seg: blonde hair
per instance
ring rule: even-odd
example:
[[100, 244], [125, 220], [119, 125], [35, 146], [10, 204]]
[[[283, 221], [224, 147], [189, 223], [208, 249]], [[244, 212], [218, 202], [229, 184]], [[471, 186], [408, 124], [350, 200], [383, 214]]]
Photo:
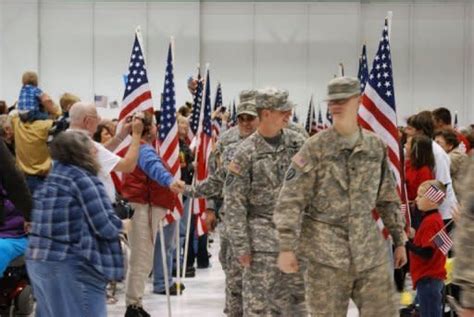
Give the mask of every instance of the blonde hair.
[[67, 112], [71, 106], [75, 103], [80, 101], [80, 98], [70, 93], [65, 93], [60, 97], [60, 101], [59, 101], [61, 108], [64, 111], [62, 112]]
[[26, 71], [28, 72], [23, 73], [22, 78], [22, 84], [25, 85], [31, 85], [37, 87], [38, 85], [38, 76], [35, 72], [31, 71]]

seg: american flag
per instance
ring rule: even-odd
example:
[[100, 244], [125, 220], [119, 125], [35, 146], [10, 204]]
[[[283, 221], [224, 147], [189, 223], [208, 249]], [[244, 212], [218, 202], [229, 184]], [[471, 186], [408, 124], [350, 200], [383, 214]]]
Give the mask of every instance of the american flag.
[[[207, 70], [205, 86], [204, 102], [204, 106], [202, 110], [202, 121], [198, 131], [197, 149], [196, 158], [196, 171], [195, 175], [197, 184], [198, 184], [206, 179], [208, 175], [208, 161], [212, 148], [212, 142], [211, 144], [212, 136], [211, 111], [210, 88], [210, 81], [209, 70]], [[197, 215], [197, 223], [196, 221], [198, 235], [206, 234], [207, 230], [203, 221], [203, 217], [205, 216], [206, 204], [206, 200], [201, 198], [194, 200], [193, 213]]]
[[190, 144], [193, 140], [197, 134], [200, 122], [201, 108], [202, 103], [203, 85], [202, 79], [201, 77], [200, 70], [198, 70], [198, 75], [197, 80], [198, 82], [195, 95], [194, 94], [193, 107], [192, 112], [190, 118], [190, 126], [188, 132], [187, 143]]
[[363, 93], [367, 82], [369, 77], [368, 68], [367, 56], [366, 51], [366, 45], [364, 44], [362, 48], [362, 53], [359, 59], [358, 80], [359, 78], [361, 89], [361, 93]]
[[318, 132], [322, 131], [327, 128], [323, 121], [321, 109], [319, 106], [318, 111], [318, 119], [316, 125], [316, 131]]
[[[363, 128], [373, 131], [384, 141], [387, 146], [389, 163], [396, 179], [398, 192], [401, 195], [403, 203], [406, 203], [405, 196], [402, 189], [402, 166], [400, 157], [401, 151], [398, 135], [396, 111], [391, 56], [391, 51], [388, 30], [388, 23], [386, 19], [378, 49], [374, 59], [373, 66], [363, 93], [361, 105], [359, 109], [359, 122]], [[374, 217], [379, 227], [383, 232], [385, 236], [388, 236], [388, 230], [384, 227], [381, 219], [378, 213], [374, 212]], [[410, 216], [407, 208], [403, 208], [405, 211], [406, 224], [408, 229], [410, 223]]]
[[435, 186], [434, 185], [430, 185], [430, 186], [426, 191], [424, 195], [424, 197], [425, 197], [431, 201], [440, 204], [445, 197], [447, 195], [441, 190]]
[[235, 126], [237, 123], [237, 115], [235, 101], [234, 99], [232, 106], [231, 117], [231, 121], [230, 126]]
[[292, 120], [294, 123], [298, 123], [299, 120], [298, 119], [295, 109], [293, 109], [293, 113]]
[[447, 255], [449, 251], [452, 247], [453, 246], [453, 242], [451, 238], [444, 228], [443, 227], [434, 237], [433, 235], [432, 241], [437, 248], [445, 255]]
[[317, 132], [317, 124], [315, 116], [315, 110], [313, 102], [313, 97], [312, 95], [309, 104], [307, 115], [305, 125], [305, 130], [311, 135]]
[[[180, 180], [181, 174], [179, 152], [179, 143], [178, 130], [176, 116], [176, 104], [174, 78], [173, 51], [173, 47], [170, 42], [168, 53], [164, 85], [162, 96], [161, 115], [161, 121], [159, 129], [158, 145], [160, 156], [174, 178], [174, 180]], [[182, 200], [179, 194], [174, 211], [168, 211], [165, 222], [170, 223], [181, 218], [183, 211]]]
[[[223, 106], [223, 102], [221, 85], [222, 84], [218, 83], [215, 99], [214, 106], [214, 112]], [[222, 120], [219, 118], [215, 118], [217, 119], [212, 120], [212, 129], [215, 134], [215, 136], [219, 136], [221, 130], [222, 124]]]
[[[153, 113], [153, 105], [152, 96], [148, 81], [144, 55], [140, 40], [140, 29], [137, 28], [131, 54], [129, 65], [129, 71], [127, 77], [127, 81], [121, 106], [119, 116], [118, 131], [123, 126], [127, 117], [132, 115], [136, 112], [148, 111]], [[119, 156], [124, 156], [132, 138], [129, 135], [118, 147], [116, 151]]]

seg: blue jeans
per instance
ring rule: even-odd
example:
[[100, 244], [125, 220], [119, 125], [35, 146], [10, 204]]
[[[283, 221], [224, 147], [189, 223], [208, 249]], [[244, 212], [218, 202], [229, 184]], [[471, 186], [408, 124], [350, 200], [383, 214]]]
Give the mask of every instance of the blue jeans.
[[0, 238], [0, 278], [2, 277], [5, 270], [8, 266], [11, 261], [20, 256], [24, 254], [26, 249], [27, 243], [28, 241], [26, 237], [21, 237], [19, 238]]
[[441, 280], [430, 278], [423, 278], [417, 282], [416, 291], [417, 289], [417, 296], [419, 303], [419, 309], [421, 317], [442, 317], [442, 298], [443, 294], [444, 282]]
[[103, 275], [96, 270], [88, 263], [80, 257], [72, 257], [62, 261], [45, 261], [27, 260], [27, 269], [32, 286], [34, 295], [36, 299], [36, 317], [62, 317], [107, 316], [106, 299], [106, 287], [107, 281]]
[[[166, 290], [165, 285], [163, 265], [162, 259], [161, 248], [161, 244], [160, 233], [158, 230], [154, 248], [153, 278], [153, 292], [162, 292]], [[176, 246], [175, 239], [176, 233], [177, 223], [176, 221], [163, 227], [164, 240], [168, 273], [169, 288], [172, 284], [172, 270], [174, 254]]]

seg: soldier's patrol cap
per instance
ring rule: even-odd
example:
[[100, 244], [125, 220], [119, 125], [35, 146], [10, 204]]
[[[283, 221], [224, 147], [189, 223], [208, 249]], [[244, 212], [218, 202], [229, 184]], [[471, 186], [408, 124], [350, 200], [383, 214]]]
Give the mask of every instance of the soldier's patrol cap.
[[240, 93], [239, 97], [240, 101], [239, 105], [237, 107], [236, 112], [237, 116], [241, 115], [242, 114], [247, 114], [253, 116], [258, 116], [256, 108], [256, 105], [255, 98], [257, 94], [257, 90], [245, 90]]
[[345, 99], [356, 95], [360, 95], [360, 82], [357, 78], [351, 77], [339, 77], [331, 80], [328, 84], [326, 101]]
[[292, 110], [295, 104], [288, 100], [288, 91], [274, 88], [266, 88], [258, 90], [256, 97], [256, 105], [257, 109], [269, 109], [279, 111], [285, 111]]

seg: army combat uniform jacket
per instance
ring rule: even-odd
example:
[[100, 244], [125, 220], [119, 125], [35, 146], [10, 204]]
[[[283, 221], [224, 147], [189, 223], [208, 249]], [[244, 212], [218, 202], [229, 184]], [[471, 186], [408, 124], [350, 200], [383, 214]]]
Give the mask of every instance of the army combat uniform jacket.
[[[403, 229], [403, 222], [400, 213], [400, 204], [393, 175], [388, 165], [386, 148], [382, 141], [371, 132], [360, 129], [358, 139], [353, 147], [331, 127], [307, 140], [297, 155], [293, 158], [277, 203], [274, 219], [278, 233], [281, 251], [294, 251], [299, 248], [298, 254], [302, 255], [312, 262], [320, 263], [332, 267], [347, 270], [351, 267], [360, 272], [388, 262], [387, 248], [381, 233], [370, 211], [376, 208], [393, 239], [395, 246], [403, 246], [406, 239]], [[298, 240], [297, 234], [300, 224], [300, 215], [305, 210], [301, 225], [301, 236]]]

